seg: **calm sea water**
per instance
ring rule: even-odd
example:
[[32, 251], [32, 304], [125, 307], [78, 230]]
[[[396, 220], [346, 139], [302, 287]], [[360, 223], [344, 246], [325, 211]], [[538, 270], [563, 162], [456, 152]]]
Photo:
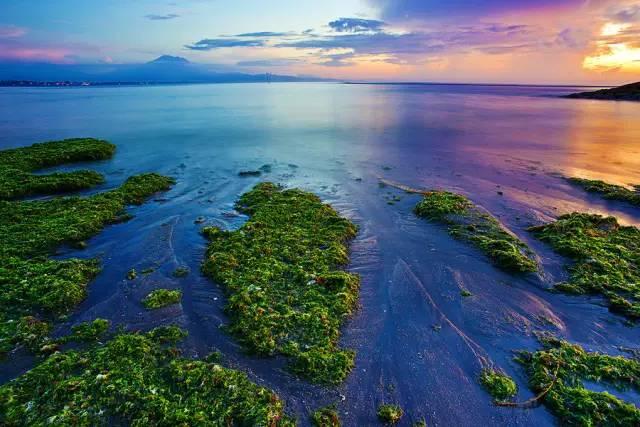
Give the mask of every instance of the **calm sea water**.
[[[103, 316], [134, 330], [176, 322], [190, 331], [184, 354], [191, 357], [217, 349], [226, 354], [226, 363], [248, 373], [256, 381], [276, 390], [286, 400], [288, 408], [305, 424], [307, 412], [322, 404], [336, 402], [347, 425], [375, 425], [375, 409], [381, 402], [397, 402], [406, 409], [405, 425], [424, 417], [429, 425], [553, 425], [553, 417], [543, 408], [520, 410], [495, 407], [477, 382], [482, 357], [505, 370], [518, 381], [522, 401], [530, 397], [524, 372], [513, 359], [513, 350], [538, 348], [534, 330], [547, 330], [592, 349], [618, 353], [618, 347], [637, 347], [640, 333], [606, 310], [601, 299], [550, 294], [546, 289], [564, 277], [564, 262], [527, 233], [526, 227], [575, 210], [617, 215], [624, 223], [640, 224], [640, 211], [601, 200], [565, 183], [563, 175], [599, 178], [621, 184], [640, 183], [640, 103], [558, 99], [581, 88], [532, 87], [303, 84], [248, 84], [105, 88], [0, 88], [0, 148], [16, 147], [47, 140], [84, 136], [108, 139], [119, 147], [115, 159], [89, 166], [106, 174], [107, 182], [100, 190], [116, 186], [131, 174], [154, 170], [177, 178], [176, 188], [143, 206], [132, 209], [133, 221], [107, 228], [82, 252], [61, 252], [60, 256], [100, 257], [104, 270], [90, 288], [89, 297], [58, 331], [62, 333], [75, 323]], [[345, 325], [342, 344], [357, 351], [356, 367], [343, 387], [327, 390], [298, 380], [284, 372], [285, 359], [256, 359], [242, 353], [236, 343], [219, 329], [225, 322], [223, 292], [197, 273], [206, 248], [195, 219], [228, 228], [238, 227], [245, 220], [233, 211], [233, 201], [262, 178], [315, 192], [361, 226], [360, 234], [353, 244], [351, 269], [362, 275], [361, 308]], [[517, 278], [497, 271], [471, 247], [452, 240], [442, 228], [413, 217], [411, 210], [419, 198], [377, 185], [380, 177], [416, 187], [449, 189], [463, 193], [495, 215], [538, 252], [546, 273], [539, 277]], [[159, 285], [184, 289], [183, 305], [149, 313], [140, 306], [141, 297]], [[18, 357], [0, 366], [0, 379], [6, 381], [29, 367], [32, 361]], [[134, 288], [124, 278], [129, 268], [143, 269], [152, 265], [159, 268]], [[237, 172], [266, 164], [272, 165], [272, 172], [259, 178], [238, 178]], [[193, 273], [180, 282], [170, 276], [177, 265], [188, 265]], [[461, 299], [460, 288], [469, 289], [475, 296]], [[640, 397], [630, 392], [625, 396], [638, 405]], [[396, 194], [402, 200], [390, 206], [387, 201]]]

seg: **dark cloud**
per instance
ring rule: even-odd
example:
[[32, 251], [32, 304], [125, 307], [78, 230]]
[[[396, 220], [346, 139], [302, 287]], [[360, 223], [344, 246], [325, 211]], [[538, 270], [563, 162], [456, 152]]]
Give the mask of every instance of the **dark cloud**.
[[191, 45], [185, 45], [185, 48], [192, 50], [203, 51], [207, 51], [221, 48], [240, 47], [259, 47], [264, 45], [264, 40], [239, 39], [229, 38], [218, 38], [216, 39], [203, 39]]
[[340, 18], [334, 21], [333, 21], [328, 24], [330, 28], [337, 32], [348, 32], [352, 33], [367, 32], [376, 32], [381, 31], [386, 24], [382, 21], [358, 18]]
[[171, 20], [179, 17], [179, 15], [177, 14], [172, 13], [170, 14], [161, 15], [157, 14], [149, 14], [144, 17], [147, 18], [147, 19], [157, 21], [167, 20]]
[[500, 13], [549, 7], [568, 6], [577, 6], [584, 3], [584, 0], [455, 0], [369, 0], [370, 4], [379, 9], [382, 17], [389, 20], [416, 20], [448, 17], [452, 19], [459, 19], [463, 17], [482, 17]]

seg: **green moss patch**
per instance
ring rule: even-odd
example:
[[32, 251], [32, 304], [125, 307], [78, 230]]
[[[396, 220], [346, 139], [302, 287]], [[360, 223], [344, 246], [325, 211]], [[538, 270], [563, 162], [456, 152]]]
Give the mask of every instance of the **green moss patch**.
[[480, 382], [494, 399], [497, 401], [504, 401], [515, 396], [517, 392], [517, 386], [511, 377], [500, 371], [493, 369], [484, 369], [480, 376]]
[[227, 312], [231, 318], [230, 330], [249, 350], [262, 355], [283, 354], [293, 357], [290, 366], [292, 371], [315, 382], [335, 384], [341, 382], [352, 368], [354, 353], [337, 347], [341, 322], [356, 308], [359, 285], [359, 276], [335, 269], [349, 261], [347, 242], [355, 236], [357, 229], [349, 220], [342, 218], [331, 208], [314, 195], [297, 189], [285, 190], [271, 183], [261, 183], [238, 200], [237, 209], [251, 217], [238, 231], [223, 231], [213, 227], [205, 228], [203, 232], [210, 241], [203, 269], [205, 273], [224, 286], [228, 294]]
[[284, 404], [274, 393], [253, 383], [241, 372], [225, 368], [217, 364], [181, 358], [176, 349], [166, 347], [163, 343], [173, 343], [185, 335], [176, 327], [158, 328], [147, 334], [126, 333], [118, 335], [104, 345], [97, 345], [85, 351], [71, 351], [55, 354], [22, 376], [0, 387], [0, 424], [7, 426], [48, 425], [157, 425], [171, 426], [188, 425], [217, 425], [290, 426], [295, 424], [283, 414]]
[[640, 426], [640, 410], [632, 404], [624, 401], [607, 392], [590, 391], [582, 382], [587, 381], [603, 383], [617, 389], [634, 388], [638, 390], [640, 386], [640, 364], [637, 360], [597, 353], [587, 352], [579, 346], [552, 338], [543, 338], [543, 350], [532, 353], [524, 352], [517, 358], [525, 367], [529, 377], [529, 384], [532, 390], [540, 394], [543, 403], [566, 425], [595, 426]]
[[382, 421], [389, 424], [394, 424], [398, 423], [404, 414], [403, 410], [400, 406], [391, 404], [384, 404], [380, 405], [377, 411], [378, 418]]
[[93, 187], [104, 182], [104, 178], [94, 171], [84, 170], [65, 173], [55, 173], [47, 175], [35, 175], [31, 173], [37, 170], [76, 162], [102, 160], [111, 158], [115, 151], [115, 146], [105, 141], [88, 138], [82, 139], [72, 139], [35, 144], [28, 147], [0, 151], [0, 199], [13, 199], [30, 195], [41, 194], [51, 194], [79, 190]]
[[573, 183], [580, 186], [587, 191], [600, 194], [604, 199], [613, 200], [624, 201], [637, 206], [640, 206], [640, 186], [635, 186], [633, 191], [623, 186], [610, 184], [600, 180], [593, 180], [578, 178], [573, 178], [569, 178], [568, 180]]
[[[30, 339], [26, 341], [17, 332], [23, 319], [32, 317], [47, 321], [68, 312], [84, 299], [87, 285], [99, 271], [97, 260], [52, 260], [47, 257], [62, 245], [72, 245], [81, 242], [98, 233], [108, 224], [119, 221], [126, 215], [125, 207], [130, 204], [138, 204], [153, 193], [167, 189], [174, 183], [172, 179], [155, 174], [145, 174], [129, 178], [120, 188], [84, 198], [78, 197], [59, 198], [37, 201], [0, 201], [0, 304], [0, 355], [23, 343], [32, 349], [36, 342]], [[72, 140], [68, 142], [45, 143], [55, 146], [57, 151], [57, 161], [101, 158], [99, 152], [78, 151], [78, 141]], [[23, 150], [9, 150], [11, 159], [21, 165], [20, 155], [28, 152], [33, 146]], [[65, 157], [60, 151], [65, 144], [69, 145], [69, 154]], [[39, 164], [47, 165], [44, 154]], [[7, 156], [5, 151], [0, 151], [0, 157]]]
[[177, 268], [173, 271], [172, 275], [177, 278], [183, 278], [189, 275], [189, 268], [185, 267], [182, 266]]
[[180, 302], [182, 296], [182, 292], [178, 290], [161, 289], [157, 289], [148, 294], [143, 301], [143, 305], [148, 309], [155, 309], [178, 303]]
[[423, 200], [416, 205], [414, 211], [418, 216], [445, 224], [450, 234], [455, 238], [470, 243], [482, 251], [497, 267], [510, 272], [524, 273], [537, 271], [537, 263], [531, 259], [532, 252], [525, 243], [505, 230], [498, 220], [483, 211], [462, 195], [444, 191], [425, 192]]
[[575, 261], [573, 265], [569, 267], [570, 277], [567, 282], [558, 284], [555, 288], [560, 291], [573, 294], [594, 294], [601, 295], [607, 299], [611, 310], [622, 314], [632, 319], [640, 319], [640, 230], [634, 227], [619, 225], [615, 218], [579, 213], [573, 213], [559, 217], [557, 221], [529, 229], [541, 240], [549, 244], [559, 253]]
[[334, 405], [324, 407], [317, 410], [313, 413], [311, 419], [313, 426], [318, 427], [341, 427], [341, 422], [339, 416]]

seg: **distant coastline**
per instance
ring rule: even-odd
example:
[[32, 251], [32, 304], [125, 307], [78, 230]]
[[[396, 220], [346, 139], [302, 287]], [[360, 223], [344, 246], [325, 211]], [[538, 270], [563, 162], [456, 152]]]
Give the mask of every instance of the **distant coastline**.
[[566, 98], [579, 99], [607, 100], [622, 101], [640, 101], [640, 82], [638, 82], [617, 87], [589, 92], [583, 92], [567, 95]]
[[346, 81], [342, 84], [353, 85], [382, 85], [415, 86], [479, 86], [502, 87], [546, 87], [569, 88], [583, 87], [588, 88], [606, 88], [614, 86], [598, 85], [568, 84], [533, 84], [511, 83], [459, 83], [437, 82], [360, 82]]

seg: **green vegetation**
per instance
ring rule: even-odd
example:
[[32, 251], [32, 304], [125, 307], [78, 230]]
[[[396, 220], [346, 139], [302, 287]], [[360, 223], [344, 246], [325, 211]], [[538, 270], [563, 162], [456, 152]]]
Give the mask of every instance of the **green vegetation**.
[[[67, 313], [85, 298], [87, 285], [99, 271], [97, 260], [54, 260], [47, 257], [62, 245], [73, 245], [99, 233], [106, 225], [126, 218], [125, 206], [142, 203], [145, 198], [156, 192], [168, 189], [173, 181], [156, 174], [145, 174], [129, 178], [120, 188], [84, 198], [71, 197], [37, 201], [0, 201], [0, 316], [0, 354], [5, 354], [21, 344], [33, 350], [45, 342], [45, 324], [56, 316]], [[58, 163], [65, 159], [74, 160], [100, 158], [92, 144], [84, 145], [73, 140], [69, 142], [45, 143], [46, 147], [55, 146]], [[23, 163], [20, 156], [30, 154], [29, 147], [21, 150], [9, 150], [11, 159], [19, 165]], [[65, 157], [62, 150], [65, 144], [69, 144], [70, 153]], [[0, 151], [0, 157], [8, 158], [6, 152]], [[87, 155], [82, 154], [82, 147], [87, 149]], [[25, 332], [35, 328], [36, 332]], [[39, 160], [42, 166], [46, 160]]]
[[81, 323], [72, 327], [72, 334], [69, 336], [70, 340], [87, 342], [96, 341], [108, 331], [110, 323], [107, 319], [98, 318], [90, 322]]
[[183, 278], [189, 275], [189, 269], [186, 267], [179, 267], [175, 269], [173, 273], [173, 276], [177, 278]]
[[335, 405], [331, 405], [319, 409], [314, 412], [311, 417], [312, 423], [315, 427], [340, 427], [341, 425], [340, 419], [335, 407]]
[[148, 334], [126, 333], [118, 335], [103, 345], [96, 345], [85, 351], [70, 351], [54, 354], [24, 375], [0, 387], [0, 424], [6, 426], [59, 425], [108, 425], [197, 426], [214, 425], [291, 426], [295, 423], [283, 414], [284, 404], [274, 393], [251, 382], [244, 373], [203, 361], [180, 358], [175, 348], [167, 348], [164, 344], [174, 344], [185, 335], [178, 327], [157, 328]]
[[127, 273], [127, 280], [135, 280], [137, 277], [137, 273], [136, 269], [131, 268]]
[[509, 376], [502, 372], [494, 369], [484, 369], [481, 374], [480, 379], [481, 383], [496, 401], [504, 401], [516, 395], [517, 391], [517, 385]]
[[223, 231], [214, 227], [205, 228], [203, 232], [210, 241], [203, 269], [205, 273], [224, 286], [229, 296], [226, 309], [231, 319], [229, 329], [249, 350], [262, 355], [284, 354], [292, 357], [290, 370], [315, 382], [334, 384], [341, 382], [353, 367], [354, 352], [337, 348], [341, 322], [356, 308], [359, 285], [359, 276], [335, 269], [348, 262], [347, 242], [355, 236], [357, 229], [349, 220], [342, 218], [329, 206], [324, 204], [315, 195], [295, 189], [285, 190], [271, 183], [260, 183], [238, 200], [237, 209], [251, 217], [238, 231]]
[[620, 313], [631, 319], [640, 319], [640, 229], [628, 226], [620, 226], [615, 218], [579, 213], [573, 213], [559, 217], [557, 221], [529, 229], [541, 240], [549, 244], [559, 253], [575, 261], [569, 268], [570, 276], [568, 282], [557, 284], [554, 288], [560, 291], [573, 294], [595, 294], [604, 296], [608, 301], [610, 310]]
[[442, 191], [432, 191], [425, 194], [423, 200], [415, 207], [414, 211], [418, 216], [445, 224], [449, 232], [454, 238], [471, 243], [487, 255], [494, 265], [506, 271], [522, 273], [537, 271], [537, 263], [531, 259], [532, 253], [525, 243], [506, 231], [496, 219], [476, 206], [464, 196], [458, 194]]
[[463, 297], [470, 297], [474, 295], [470, 292], [470, 291], [466, 289], [462, 289], [460, 292], [460, 295]]
[[180, 302], [182, 296], [182, 292], [178, 290], [161, 289], [157, 289], [148, 294], [143, 301], [143, 305], [148, 309], [155, 309], [164, 307], [169, 305], [176, 304]]
[[37, 170], [76, 162], [102, 160], [111, 158], [115, 151], [115, 146], [105, 141], [87, 138], [83, 139], [72, 139], [35, 144], [28, 147], [0, 151], [0, 200], [13, 199], [30, 195], [41, 194], [51, 194], [90, 188], [104, 182], [104, 178], [99, 174], [93, 171], [83, 170], [64, 173], [55, 173], [47, 175], [35, 175], [31, 173]]
[[540, 395], [544, 404], [566, 425], [593, 426], [631, 426], [640, 425], [640, 410], [635, 406], [618, 398], [607, 392], [597, 392], [589, 390], [582, 381], [602, 382], [616, 389], [634, 388], [640, 390], [640, 362], [634, 359], [587, 352], [577, 345], [547, 337], [542, 339], [544, 348], [534, 353], [522, 352], [518, 359], [525, 367], [529, 376], [529, 383], [532, 390]]
[[600, 180], [593, 180], [578, 178], [569, 178], [568, 180], [573, 183], [580, 186], [587, 191], [601, 194], [604, 199], [612, 200], [625, 201], [636, 206], [640, 206], [640, 186], [635, 186], [635, 191], [629, 189], [623, 186], [610, 184]]
[[397, 405], [388, 404], [384, 404], [379, 406], [377, 413], [379, 419], [385, 423], [394, 424], [398, 423], [404, 414], [404, 413], [401, 407]]

